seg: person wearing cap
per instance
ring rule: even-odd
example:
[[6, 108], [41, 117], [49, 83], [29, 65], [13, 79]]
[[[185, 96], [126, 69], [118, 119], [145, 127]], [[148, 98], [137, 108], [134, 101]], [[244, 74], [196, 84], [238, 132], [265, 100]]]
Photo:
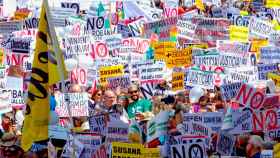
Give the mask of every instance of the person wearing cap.
[[135, 118], [138, 120], [142, 120], [150, 116], [152, 109], [152, 105], [151, 101], [150, 101], [146, 99], [141, 99], [140, 96], [139, 89], [137, 85], [131, 85], [128, 90], [129, 95], [132, 102], [128, 105], [127, 110], [128, 115], [129, 119]]
[[246, 147], [246, 153], [247, 157], [252, 158], [261, 158], [261, 152], [263, 148], [264, 141], [263, 140], [260, 136], [256, 135], [251, 135], [249, 139], [248, 143]]
[[6, 133], [1, 137], [0, 142], [1, 152], [0, 157], [3, 158], [19, 158], [23, 157], [24, 152], [23, 151], [17, 143], [18, 143], [18, 139], [16, 135], [13, 133], [10, 132]]

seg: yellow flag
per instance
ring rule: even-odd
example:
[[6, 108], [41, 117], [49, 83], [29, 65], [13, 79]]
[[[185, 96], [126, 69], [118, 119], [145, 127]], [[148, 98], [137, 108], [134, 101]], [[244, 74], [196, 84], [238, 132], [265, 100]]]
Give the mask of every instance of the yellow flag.
[[[26, 110], [24, 123], [23, 128], [23, 133], [21, 141], [22, 147], [25, 151], [29, 150], [33, 142], [40, 141], [48, 139], [48, 130], [49, 114], [50, 110], [49, 105], [49, 86], [59, 81], [60, 77], [57, 66], [57, 61], [55, 57], [54, 52], [50, 45], [53, 44], [52, 46], [59, 43], [50, 37], [49, 28], [46, 11], [48, 8], [47, 2], [44, 0], [42, 6], [39, 24], [38, 33], [36, 40], [36, 45], [34, 54], [34, 58], [32, 67], [31, 80], [29, 84], [28, 91], [28, 97], [26, 101]], [[63, 59], [61, 57], [62, 63], [62, 69], [65, 70]], [[55, 53], [61, 53], [61, 49], [60, 52]], [[58, 48], [58, 46], [55, 47]]]

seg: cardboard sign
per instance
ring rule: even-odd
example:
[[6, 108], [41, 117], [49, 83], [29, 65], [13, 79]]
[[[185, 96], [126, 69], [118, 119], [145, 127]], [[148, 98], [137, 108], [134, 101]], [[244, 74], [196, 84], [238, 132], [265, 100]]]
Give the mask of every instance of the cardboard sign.
[[94, 58], [95, 59], [108, 59], [110, 57], [108, 45], [105, 43], [100, 41], [96, 41], [98, 42], [94, 42], [92, 45], [92, 47]]
[[112, 149], [111, 153], [113, 158], [122, 157], [131, 157], [140, 158], [142, 153], [143, 153], [144, 148], [142, 144], [136, 144], [126, 143], [116, 142], [112, 142], [111, 149]]
[[101, 136], [94, 134], [75, 134], [75, 138], [79, 140], [84, 146], [84, 149], [82, 153], [81, 154], [80, 158], [87, 158], [91, 157], [98, 148], [102, 143], [102, 139]]
[[32, 17], [34, 18], [25, 19], [24, 22], [24, 29], [31, 29], [38, 28], [39, 20], [39, 18], [36, 18]]
[[238, 26], [231, 25], [230, 28], [230, 39], [231, 41], [246, 42], [248, 41], [249, 31], [248, 27]]
[[167, 18], [170, 17], [177, 17], [178, 15], [178, 1], [176, 0], [164, 0], [163, 13], [163, 17]]
[[273, 25], [271, 23], [264, 21], [259, 18], [253, 17], [251, 17], [249, 24], [250, 33], [254, 35], [256, 35], [263, 38], [269, 38], [269, 37], [273, 30]]
[[257, 67], [258, 68], [259, 80], [267, 80], [268, 78], [268, 73], [270, 73], [277, 72], [278, 70], [278, 65], [276, 64], [258, 64]]
[[222, 155], [226, 155], [224, 156], [230, 155], [231, 155], [231, 154], [233, 150], [233, 148], [235, 144], [235, 137], [232, 135], [224, 133], [219, 133], [218, 137], [217, 146], [217, 151]]
[[121, 40], [123, 41], [121, 41], [123, 46], [126, 47], [131, 47], [136, 48], [133, 50], [137, 53], [143, 54], [146, 53], [146, 52], [149, 48], [150, 44], [150, 40], [145, 38], [142, 38], [134, 37], [132, 38], [126, 38]]
[[261, 48], [260, 61], [261, 62], [266, 64], [277, 63], [279, 62], [280, 58], [280, 48], [276, 47], [268, 46], [270, 47], [265, 47]]
[[171, 158], [195, 158], [193, 157], [202, 158], [206, 158], [207, 156], [205, 148], [203, 142], [199, 142], [195, 143], [183, 144], [171, 145]]
[[60, 95], [58, 99], [57, 100], [57, 105], [55, 111], [58, 113], [59, 117], [69, 117], [67, 106], [71, 107], [70, 108], [70, 112], [72, 117], [87, 116], [88, 116], [88, 94], [86, 93], [67, 93]]
[[243, 83], [241, 82], [235, 82], [237, 83], [225, 84], [221, 85], [221, 92], [223, 100], [226, 101], [233, 99], [239, 91], [240, 88]]
[[106, 142], [128, 142], [128, 131], [129, 125], [125, 123], [120, 120], [111, 120], [111, 121], [107, 123], [106, 138]]
[[182, 72], [174, 72], [172, 75], [172, 89], [173, 91], [182, 90], [184, 89], [184, 73]]
[[193, 70], [189, 70], [186, 74], [186, 85], [191, 86], [202, 86], [208, 89], [214, 89], [214, 73], [205, 72], [201, 71]]
[[176, 47], [176, 43], [174, 42], [157, 42], [152, 44], [154, 49], [154, 56], [155, 60], [165, 60], [166, 55], [165, 52], [171, 52], [176, 50], [175, 47]]
[[243, 84], [240, 89], [235, 98], [236, 101], [241, 104], [247, 106], [245, 107], [250, 107], [254, 109], [258, 109], [261, 108], [265, 100], [265, 92], [264, 94], [263, 90], [255, 88], [247, 84]]
[[193, 40], [195, 36], [196, 25], [192, 23], [190, 22], [192, 21], [188, 21], [178, 20], [177, 22], [177, 26], [176, 24], [178, 31], [178, 36], [181, 37], [191, 40]]
[[267, 78], [273, 80], [275, 84], [275, 86], [280, 87], [280, 75], [279, 75], [272, 73], [268, 73], [267, 76]]

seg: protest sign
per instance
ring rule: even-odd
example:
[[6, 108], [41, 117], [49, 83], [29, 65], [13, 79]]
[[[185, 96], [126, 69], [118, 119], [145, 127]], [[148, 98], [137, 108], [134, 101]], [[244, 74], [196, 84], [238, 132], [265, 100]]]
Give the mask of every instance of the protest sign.
[[39, 20], [38, 18], [32, 17], [34, 18], [25, 19], [24, 22], [24, 29], [33, 29], [38, 28]]
[[19, 31], [23, 29], [23, 22], [21, 21], [12, 21], [10, 22], [0, 22], [0, 32], [1, 34], [5, 34], [12, 33], [14, 31]]
[[143, 17], [139, 19], [136, 19], [138, 20], [132, 22], [128, 24], [128, 26], [133, 36], [135, 37], [139, 36], [143, 34], [143, 28], [144, 22], [145, 24], [148, 20], [144, 17]]
[[261, 157], [264, 158], [273, 158], [273, 150], [263, 150], [261, 153]]
[[49, 138], [54, 139], [61, 139], [66, 140], [68, 139], [68, 135], [70, 131], [67, 129], [63, 127], [55, 125], [49, 125], [48, 131], [49, 137]]
[[52, 22], [53, 22], [55, 26], [65, 27], [66, 25], [66, 19], [71, 16], [75, 16], [76, 14], [76, 9], [72, 8], [66, 8], [57, 7], [53, 8], [50, 8], [50, 12], [52, 16]]
[[194, 24], [197, 24], [197, 28], [195, 33], [202, 43], [203, 42], [208, 43], [208, 45], [212, 47], [216, 45], [216, 40], [228, 40], [229, 38], [229, 31], [230, 21], [226, 19], [216, 18], [194, 17], [196, 18], [191, 19]]
[[178, 16], [178, 0], [164, 0], [163, 13], [163, 17], [167, 18], [169, 17], [176, 16], [174, 17]]
[[122, 76], [124, 72], [123, 69], [123, 65], [115, 65], [113, 66], [108, 66], [100, 67], [99, 70], [99, 77], [100, 81], [98, 81], [102, 84], [106, 84], [107, 83], [107, 79], [111, 77], [113, 77]]
[[279, 8], [280, 6], [280, 2], [278, 1], [270, 0], [266, 0], [266, 6], [264, 7], [271, 8]]
[[60, 156], [65, 157], [71, 157], [74, 153], [75, 157], [80, 157], [80, 156], [82, 153], [84, 149], [84, 145], [77, 139], [74, 136], [74, 139], [72, 135], [70, 138], [71, 139], [67, 141], [63, 149], [62, 155]]
[[8, 92], [1, 92], [0, 97], [0, 104], [1, 102], [0, 109], [0, 114], [5, 114], [3, 113], [11, 112], [13, 110], [11, 104], [11, 99], [10, 101], [11, 94]]
[[103, 144], [101, 145], [97, 148], [92, 156], [92, 158], [107, 158], [107, 151], [106, 146], [107, 145]]
[[268, 73], [273, 73], [278, 71], [278, 65], [276, 64], [258, 64], [257, 67], [258, 68], [259, 80], [264, 80], [268, 79]]
[[205, 149], [204, 144], [203, 142], [198, 142], [194, 143], [184, 144], [171, 145], [171, 158], [195, 158], [193, 157], [201, 158], [205, 158], [207, 157]]
[[144, 26], [145, 37], [147, 38], [152, 37], [150, 36], [156, 32], [157, 32], [158, 36], [158, 39], [162, 41], [169, 41], [170, 39], [170, 31], [171, 27], [177, 24], [177, 17], [168, 17], [170, 18], [163, 19], [153, 22], [145, 23]]
[[12, 106], [15, 107], [21, 107], [25, 106], [24, 93], [22, 89], [23, 88], [17, 89], [15, 86], [15, 88], [7, 90], [7, 89], [2, 90], [3, 93], [7, 92], [11, 94], [10, 101]]
[[101, 41], [97, 41], [92, 44], [92, 49], [94, 57], [94, 59], [108, 59], [110, 54], [109, 53], [109, 49], [106, 43], [105, 43]]
[[265, 137], [267, 141], [270, 141], [275, 140], [280, 138], [280, 129], [276, 129], [274, 130], [270, 130], [265, 132]]
[[72, 80], [70, 80], [72, 84], [86, 85], [87, 83], [87, 78], [88, 80], [87, 73], [87, 69], [81, 68], [77, 68], [73, 70], [70, 73], [70, 79]]
[[231, 25], [230, 28], [230, 39], [231, 41], [246, 42], [248, 41], [249, 31], [248, 27], [238, 26]]
[[184, 89], [184, 73], [182, 72], [176, 72], [175, 74], [175, 71], [172, 75], [172, 89], [173, 91], [182, 90]]
[[260, 61], [261, 62], [265, 64], [278, 63], [280, 59], [280, 48], [276, 47], [268, 46], [269, 47], [265, 47], [261, 48]]
[[71, 8], [76, 9], [76, 14], [79, 14], [80, 12], [80, 7], [79, 3], [71, 2], [61, 2], [61, 7], [64, 8]]
[[128, 142], [128, 131], [129, 125], [125, 123], [120, 120], [111, 120], [107, 123], [106, 136], [106, 142]]
[[217, 41], [217, 50], [222, 54], [230, 54], [244, 57], [244, 56], [248, 55], [249, 45], [249, 44], [237, 42], [235, 41]]
[[191, 86], [202, 86], [208, 89], [214, 89], [214, 73], [201, 71], [195, 70], [190, 70], [186, 73], [185, 77], [186, 75], [186, 85]]
[[175, 51], [166, 51], [165, 54], [166, 57], [165, 58], [167, 67], [169, 68], [185, 66], [190, 66], [192, 63], [192, 48], [184, 48], [186, 49], [182, 49]]
[[121, 40], [122, 45], [125, 47], [131, 47], [135, 48], [135, 50], [134, 48], [135, 52], [142, 54], [146, 53], [146, 52], [148, 49], [150, 44], [150, 40], [145, 38], [134, 37], [132, 38], [125, 38]]
[[143, 66], [139, 68], [139, 76], [140, 74], [139, 78], [141, 81], [142, 82], [151, 82], [163, 79], [163, 75], [165, 66], [165, 63], [164, 62], [156, 61], [153, 65], [145, 66], [145, 67]]
[[69, 117], [67, 109], [67, 106], [71, 107], [70, 108], [70, 112], [72, 117], [87, 116], [88, 116], [88, 94], [86, 93], [63, 93], [65, 94], [61, 94], [57, 100], [56, 112], [58, 113], [59, 117]]
[[267, 76], [267, 78], [273, 80], [276, 86], [279, 87], [280, 87], [280, 76], [278, 74], [272, 73], [268, 73]]
[[156, 83], [152, 82], [147, 82], [149, 83], [142, 83], [140, 87], [140, 90], [142, 94], [144, 97], [144, 98], [149, 99], [150, 99], [154, 96], [155, 86], [156, 88]]
[[181, 37], [188, 39], [193, 40], [195, 36], [196, 25], [192, 23], [191, 22], [191, 21], [178, 20], [177, 22], [177, 26], [176, 24], [178, 31], [178, 36]]
[[279, 113], [277, 109], [275, 109], [271, 108], [273, 109], [269, 109], [262, 111], [254, 111], [253, 114], [252, 121], [253, 131], [265, 131], [274, 130], [279, 128]]
[[154, 52], [154, 58], [157, 60], [165, 60], [165, 52], [170, 52], [175, 51], [176, 43], [174, 42], [158, 42], [153, 44]]
[[[250, 132], [252, 131], [252, 112], [250, 110], [246, 110], [238, 111], [239, 110], [232, 112], [232, 127], [228, 132], [231, 134], [238, 134]], [[245, 107], [244, 109], [246, 109]]]
[[226, 101], [233, 99], [239, 91], [240, 88], [243, 83], [241, 82], [235, 82], [237, 83], [225, 84], [221, 85], [221, 92], [223, 100]]
[[89, 30], [93, 31], [98, 30], [105, 29], [105, 22], [104, 17], [100, 16], [99, 17], [93, 16], [95, 17], [88, 17], [87, 19], [86, 30], [89, 31]]
[[266, 21], [259, 19], [260, 18], [251, 17], [250, 21], [249, 22], [250, 35], [255, 35], [262, 38], [269, 38], [269, 37], [273, 30], [273, 25], [270, 23]]
[[130, 84], [130, 76], [128, 75], [123, 76], [110, 78], [107, 79], [109, 87], [112, 89], [116, 89], [117, 87], [124, 88], [128, 88], [128, 87]]
[[183, 119], [183, 123], [185, 124], [189, 123], [193, 123], [200, 124], [211, 129], [213, 131], [219, 131], [222, 125], [223, 118], [223, 114], [219, 112], [206, 112], [202, 114], [198, 114], [184, 113]]
[[87, 158], [91, 157], [98, 148], [102, 143], [101, 140], [102, 142], [101, 136], [94, 134], [75, 134], [75, 138], [84, 145], [84, 148], [81, 154], [80, 158]]
[[247, 84], [243, 84], [240, 89], [235, 98], [236, 101], [241, 104], [247, 106], [245, 107], [250, 107], [254, 109], [258, 109], [261, 108], [264, 102], [265, 98], [265, 92], [263, 92], [263, 89], [259, 89]]
[[111, 149], [112, 149], [111, 154], [112, 158], [125, 157], [131, 157], [140, 158], [143, 152], [144, 148], [142, 144], [136, 144], [126, 143], [116, 142], [112, 142]]
[[89, 114], [90, 115], [89, 120], [90, 130], [93, 132], [101, 134], [103, 133], [104, 135], [106, 124], [106, 119], [105, 117], [107, 116], [103, 115], [93, 115], [90, 111]]
[[232, 15], [230, 19], [231, 21], [231, 25], [246, 27], [250, 26], [249, 25], [250, 16], [233, 15], [233, 17]]
[[168, 111], [162, 111], [155, 116], [155, 117], [148, 121], [147, 126], [147, 142], [149, 142], [160, 136], [167, 135], [167, 132], [169, 113]]
[[222, 155], [226, 155], [224, 156], [230, 155], [231, 155], [231, 154], [233, 150], [233, 148], [235, 144], [235, 137], [232, 135], [224, 133], [219, 133], [217, 143], [217, 151]]
[[77, 36], [79, 37], [71, 36], [73, 37], [68, 37], [65, 39], [66, 55], [66, 56], [81, 55], [87, 55], [91, 53], [92, 51], [90, 44], [90, 37], [88, 36]]
[[29, 53], [30, 50], [31, 38], [12, 38], [10, 48], [13, 51], [11, 52], [18, 53]]

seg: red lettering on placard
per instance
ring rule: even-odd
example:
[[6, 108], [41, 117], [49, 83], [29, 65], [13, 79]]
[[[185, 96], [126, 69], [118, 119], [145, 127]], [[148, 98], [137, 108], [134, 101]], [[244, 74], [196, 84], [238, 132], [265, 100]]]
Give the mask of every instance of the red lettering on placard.
[[272, 130], [277, 129], [279, 128], [278, 123], [278, 118], [277, 111], [273, 109], [268, 109], [270, 110], [263, 111], [253, 112], [253, 118], [252, 116], [253, 126], [253, 131], [257, 131]]
[[75, 70], [71, 71], [70, 75], [71, 83], [80, 84], [85, 85], [87, 82], [87, 73], [85, 69], [77, 68], [79, 69], [73, 69]]
[[105, 43], [97, 42], [99, 43], [95, 43], [93, 46], [94, 58], [105, 58], [109, 57], [109, 51], [107, 45]]
[[261, 91], [255, 88], [249, 86], [245, 84], [243, 84], [240, 89], [236, 97], [236, 101], [241, 104], [248, 106], [249, 106], [254, 109], [258, 109], [262, 107], [265, 99], [265, 94]]
[[10, 54], [6, 54], [6, 60], [8, 65], [16, 65], [23, 66], [24, 59], [30, 57], [26, 54], [17, 54], [14, 53]]
[[178, 12], [177, 8], [164, 8], [163, 15], [164, 13], [164, 17], [169, 18], [167, 17], [178, 16]]
[[93, 153], [92, 158], [107, 158], [106, 149], [105, 145], [101, 145], [98, 150], [96, 150], [94, 154]]

